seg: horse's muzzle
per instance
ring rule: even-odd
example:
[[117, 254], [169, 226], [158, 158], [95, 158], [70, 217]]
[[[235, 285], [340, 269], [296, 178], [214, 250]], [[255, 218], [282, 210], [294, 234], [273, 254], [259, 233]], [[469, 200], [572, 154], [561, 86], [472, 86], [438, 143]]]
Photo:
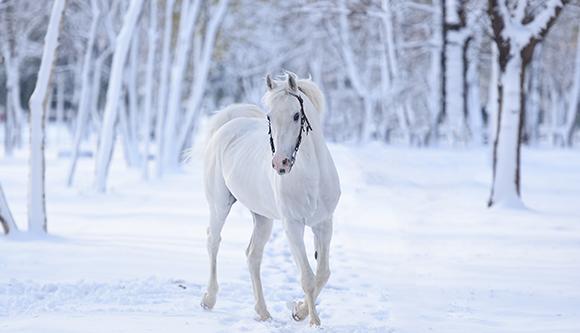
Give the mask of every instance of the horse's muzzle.
[[275, 154], [273, 157], [272, 162], [272, 166], [275, 171], [280, 175], [283, 175], [288, 173], [291, 171], [292, 165], [290, 158], [287, 157], [280, 154]]

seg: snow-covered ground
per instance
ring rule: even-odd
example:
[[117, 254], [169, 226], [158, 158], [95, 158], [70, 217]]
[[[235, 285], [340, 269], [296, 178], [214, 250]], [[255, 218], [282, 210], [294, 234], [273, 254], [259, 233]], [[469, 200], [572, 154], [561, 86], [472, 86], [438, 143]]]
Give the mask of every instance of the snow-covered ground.
[[[406, 149], [369, 145], [362, 147], [331, 146], [342, 180], [343, 195], [337, 211], [331, 255], [332, 276], [317, 305], [325, 332], [580, 332], [580, 154], [576, 151], [525, 150], [523, 156], [523, 198], [529, 210], [487, 210], [490, 179], [487, 150]], [[0, 332], [291, 332], [310, 331], [307, 321], [295, 323], [285, 303], [302, 298], [298, 275], [280, 224], [276, 224], [272, 239], [267, 246], [262, 268], [265, 295], [273, 321], [256, 322], [250, 280], [243, 254], [251, 233], [251, 216], [242, 206], [236, 204], [226, 225], [218, 261], [220, 289], [216, 309], [207, 313], [198, 304], [208, 276], [205, 236], [208, 215], [200, 178], [200, 163], [195, 159], [185, 172], [157, 181], [141, 182], [139, 170], [126, 170], [121, 156], [116, 156], [109, 183], [112, 189], [105, 195], [92, 191], [93, 161], [81, 159], [76, 187], [69, 189], [64, 184], [68, 161], [48, 153], [47, 195], [50, 238], [43, 240], [0, 238]], [[0, 179], [18, 224], [24, 229], [26, 218], [27, 163], [25, 155], [0, 159]]]

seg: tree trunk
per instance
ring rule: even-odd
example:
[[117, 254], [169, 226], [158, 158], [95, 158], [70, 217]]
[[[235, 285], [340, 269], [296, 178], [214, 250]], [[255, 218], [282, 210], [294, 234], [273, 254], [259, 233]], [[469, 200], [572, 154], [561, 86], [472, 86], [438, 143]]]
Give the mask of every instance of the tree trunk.
[[468, 35], [466, 24], [465, 1], [461, 0], [442, 0], [441, 10], [443, 27], [442, 67], [442, 113], [446, 117], [449, 128], [449, 133], [454, 143], [467, 141], [466, 106], [467, 97], [465, 87], [466, 87], [465, 78], [466, 70], [464, 58]]
[[120, 98], [122, 87], [122, 76], [124, 72], [124, 67], [130, 45], [132, 35], [138, 20], [143, 0], [131, 0], [130, 6], [128, 10], [122, 27], [116, 40], [115, 51], [110, 75], [103, 121], [100, 137], [100, 143], [97, 151], [96, 162], [96, 169], [95, 186], [98, 191], [104, 192], [106, 189], [106, 183], [112, 155], [115, 135], [115, 126], [118, 116], [118, 111]]
[[0, 225], [4, 231], [5, 234], [8, 235], [18, 232], [17, 226], [14, 220], [3, 191], [1, 183], [0, 185]]
[[143, 157], [144, 157], [142, 174], [144, 179], [148, 179], [149, 175], [149, 149], [151, 138], [152, 112], [153, 107], [154, 77], [155, 71], [154, 71], [156, 48], [157, 50], [157, 1], [151, 1], [149, 11], [148, 47], [146, 70], [146, 74], [144, 110], [144, 128], [143, 132], [144, 140]]
[[164, 162], [163, 158], [164, 154], [164, 131], [163, 133], [164, 127], [165, 116], [168, 94], [168, 77], [170, 69], [170, 62], [171, 58], [170, 45], [173, 28], [173, 18], [174, 0], [166, 0], [164, 29], [163, 34], [162, 55], [160, 77], [160, 85], [158, 98], [157, 113], [155, 137], [156, 137], [157, 145], [156, 173], [157, 177], [163, 176], [164, 166]]
[[442, 75], [442, 66], [444, 62], [441, 57], [444, 56], [442, 31], [443, 26], [442, 21], [442, 14], [440, 13], [442, 0], [433, 0], [433, 34], [431, 39], [430, 60], [430, 71], [429, 75], [430, 93], [430, 101], [429, 127], [428, 144], [431, 144], [437, 141], [439, 137], [439, 125], [441, 121], [444, 100], [443, 97], [444, 90], [441, 85], [444, 79]]
[[467, 47], [466, 53], [467, 67], [466, 79], [467, 95], [467, 101], [466, 99], [469, 124], [469, 128], [471, 132], [472, 141], [477, 145], [481, 145], [483, 142], [483, 122], [481, 108], [479, 81], [479, 57], [480, 59], [479, 50], [481, 41], [479, 37], [474, 36]]
[[91, 107], [90, 102], [90, 91], [94, 86], [90, 84], [90, 71], [93, 67], [92, 62], [92, 56], [97, 30], [98, 24], [100, 17], [100, 12], [97, 4], [97, 0], [91, 0], [92, 18], [89, 36], [83, 62], [83, 67], [81, 77], [81, 93], [74, 136], [73, 140], [73, 144], [70, 164], [67, 179], [67, 186], [72, 186], [81, 143], [86, 124], [88, 120], [89, 111]]
[[493, 158], [493, 179], [491, 196], [488, 203], [488, 206], [499, 204], [509, 206], [517, 206], [521, 205], [520, 196], [520, 173], [519, 158], [521, 146], [520, 134], [521, 120], [521, 116], [520, 99], [521, 95], [520, 88], [520, 77], [522, 69], [522, 59], [518, 52], [511, 53], [511, 55], [504, 68], [500, 68], [499, 79], [499, 99], [497, 132], [495, 136]]
[[580, 29], [579, 29], [577, 37], [576, 47], [577, 46], [575, 62], [574, 79], [570, 94], [568, 105], [567, 117], [565, 127], [566, 143], [569, 147], [573, 144], [573, 137], [575, 125], [579, 108], [580, 96]]
[[171, 80], [167, 112], [165, 123], [163, 145], [164, 159], [164, 168], [171, 168], [175, 167], [174, 155], [170, 153], [177, 145], [175, 132], [179, 129], [180, 122], [179, 119], [179, 113], [181, 109], [182, 85], [186, 71], [189, 58], [188, 55], [191, 49], [192, 39], [200, 5], [200, 0], [194, 0], [192, 3], [188, 2], [184, 2], [182, 10], [185, 16], [180, 25], [177, 47], [175, 53], [175, 61], [171, 71]]
[[216, 38], [219, 27], [224, 17], [228, 6], [229, 0], [220, 0], [216, 8], [212, 12], [212, 16], [208, 23], [205, 35], [201, 57], [199, 61], [196, 65], [196, 73], [194, 81], [191, 87], [190, 96], [187, 107], [186, 114], [183, 124], [178, 132], [178, 137], [177, 144], [168, 152], [170, 157], [166, 160], [175, 165], [179, 164], [180, 153], [184, 148], [193, 130], [194, 121], [197, 119], [200, 109], [200, 105], [204, 94], [206, 85]]
[[44, 157], [45, 139], [45, 118], [47, 94], [58, 44], [58, 38], [63, 14], [65, 6], [65, 0], [55, 0], [53, 5], [48, 27], [44, 42], [45, 42], [38, 76], [35, 88], [29, 100], [30, 112], [30, 173], [28, 203], [28, 231], [34, 233], [47, 233], [47, 227], [45, 193], [45, 161]]

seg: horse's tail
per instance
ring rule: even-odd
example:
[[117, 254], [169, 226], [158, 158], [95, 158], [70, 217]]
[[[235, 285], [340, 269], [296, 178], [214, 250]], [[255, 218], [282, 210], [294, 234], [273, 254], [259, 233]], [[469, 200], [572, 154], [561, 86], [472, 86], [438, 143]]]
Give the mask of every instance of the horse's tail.
[[232, 104], [214, 114], [209, 121], [207, 127], [206, 140], [206, 144], [220, 128], [228, 122], [236, 118], [264, 118], [264, 114], [262, 110], [257, 106], [252, 104]]

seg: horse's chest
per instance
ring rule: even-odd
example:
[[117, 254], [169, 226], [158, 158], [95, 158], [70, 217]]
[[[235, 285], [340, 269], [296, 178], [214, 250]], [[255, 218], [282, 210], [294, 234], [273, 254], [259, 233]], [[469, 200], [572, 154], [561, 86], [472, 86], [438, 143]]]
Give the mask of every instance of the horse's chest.
[[283, 186], [280, 186], [277, 196], [277, 205], [283, 218], [287, 219], [304, 221], [306, 223], [312, 219], [317, 213], [321, 206], [318, 184], [307, 184], [300, 182], [289, 182]]

